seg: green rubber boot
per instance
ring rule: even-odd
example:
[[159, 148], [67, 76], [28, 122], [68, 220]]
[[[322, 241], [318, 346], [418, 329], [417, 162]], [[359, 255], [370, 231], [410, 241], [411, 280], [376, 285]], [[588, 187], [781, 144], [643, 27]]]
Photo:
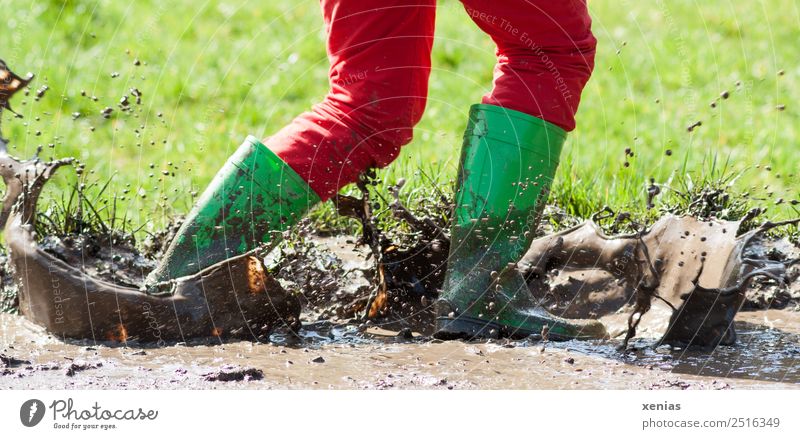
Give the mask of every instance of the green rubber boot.
[[148, 275], [145, 284], [148, 290], [157, 289], [158, 285], [172, 279], [194, 274], [203, 269], [229, 258], [246, 253], [264, 243], [274, 242], [274, 233], [286, 230], [298, 222], [309, 209], [321, 200], [300, 176], [255, 137], [249, 136], [228, 160], [199, 199], [183, 223], [155, 270]]
[[479, 104], [472, 106], [463, 144], [458, 178], [448, 266], [443, 290], [435, 304], [436, 320], [435, 337], [444, 339], [475, 338], [522, 337], [541, 333], [547, 325], [549, 339], [602, 338], [607, 336], [605, 328], [599, 321], [565, 319], [554, 316], [535, 303], [527, 288], [526, 282], [515, 266], [531, 245], [540, 214], [545, 204], [566, 134], [561, 128], [530, 115], [492, 105]]

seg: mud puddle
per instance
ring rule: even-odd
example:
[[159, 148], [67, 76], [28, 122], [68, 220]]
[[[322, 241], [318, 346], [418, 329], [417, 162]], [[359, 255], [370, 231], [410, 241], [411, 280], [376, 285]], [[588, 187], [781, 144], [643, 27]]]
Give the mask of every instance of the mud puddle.
[[735, 323], [740, 339], [736, 346], [720, 347], [709, 353], [652, 348], [653, 339], [634, 339], [632, 352], [620, 353], [613, 342], [601, 341], [542, 342], [499, 340], [484, 342], [436, 341], [421, 337], [400, 341], [389, 333], [382, 335], [361, 334], [355, 329], [312, 326], [291, 340], [280, 334], [275, 334], [271, 343], [240, 342], [212, 345], [177, 345], [160, 347], [149, 345], [83, 345], [64, 342], [44, 333], [19, 316], [0, 314], [2, 353], [12, 366], [0, 367], [0, 388], [29, 389], [205, 388], [400, 389], [659, 389], [800, 388], [800, 326], [795, 314], [787, 311], [740, 312]]

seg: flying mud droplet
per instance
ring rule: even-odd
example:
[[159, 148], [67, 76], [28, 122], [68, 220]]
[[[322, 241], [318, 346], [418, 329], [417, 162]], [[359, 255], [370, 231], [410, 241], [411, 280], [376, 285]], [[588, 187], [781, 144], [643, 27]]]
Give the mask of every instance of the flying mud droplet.
[[659, 186], [655, 184], [655, 178], [650, 178], [650, 184], [647, 189], [647, 209], [651, 209], [655, 206], [653, 202], [656, 196], [660, 194], [661, 190]]
[[137, 105], [141, 105], [142, 101], [142, 93], [139, 89], [135, 88], [130, 88], [130, 92], [136, 99], [136, 103]]
[[47, 85], [43, 85], [36, 91], [35, 98], [33, 98], [37, 101], [44, 97], [49, 88]]

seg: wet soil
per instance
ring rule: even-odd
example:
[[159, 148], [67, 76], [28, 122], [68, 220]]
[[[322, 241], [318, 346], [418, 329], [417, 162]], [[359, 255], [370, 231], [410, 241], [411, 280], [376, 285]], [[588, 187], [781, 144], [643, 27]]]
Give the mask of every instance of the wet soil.
[[323, 389], [693, 389], [800, 388], [800, 318], [793, 312], [772, 310], [739, 313], [735, 324], [740, 338], [735, 346], [722, 346], [710, 353], [653, 348], [654, 339], [638, 338], [631, 343], [635, 350], [623, 353], [617, 351], [617, 342], [599, 341], [542, 342], [526, 340], [497, 340], [485, 342], [438, 341], [416, 335], [410, 340], [396, 337], [396, 332], [372, 329], [360, 334], [355, 326], [335, 326], [325, 323], [306, 324], [297, 338], [276, 332], [269, 343], [240, 342], [210, 345], [176, 345], [161, 347], [144, 344], [119, 344], [95, 345], [64, 342], [45, 333], [19, 316], [0, 314], [0, 340], [4, 357], [17, 359], [11, 367], [0, 365], [0, 389], [15, 389], [226, 388]]
[[139, 288], [145, 275], [155, 268], [156, 259], [154, 255], [143, 254], [131, 241], [108, 234], [76, 234], [63, 237], [52, 236], [45, 236], [39, 243], [40, 248], [49, 254], [72, 266], [80, 266], [82, 271], [90, 276], [102, 279], [115, 284], [133, 288]]

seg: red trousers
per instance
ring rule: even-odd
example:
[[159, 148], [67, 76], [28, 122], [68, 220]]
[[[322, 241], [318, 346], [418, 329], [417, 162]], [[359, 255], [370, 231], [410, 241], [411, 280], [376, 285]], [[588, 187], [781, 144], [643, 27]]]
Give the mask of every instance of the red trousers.
[[[434, 34], [436, 0], [320, 0], [327, 33], [327, 51], [330, 63], [329, 78], [330, 90], [324, 100], [266, 140], [265, 144], [294, 169], [323, 200], [330, 198], [343, 186], [355, 181], [360, 173], [371, 167], [384, 167], [396, 158], [401, 147], [411, 141], [414, 126], [420, 119], [425, 108]], [[493, 39], [497, 47], [492, 91], [483, 96], [482, 102], [520, 111], [544, 119], [569, 131], [575, 128], [574, 118], [582, 90], [593, 70], [596, 41], [590, 30], [591, 22], [584, 0], [463, 0], [466, 11], [476, 24]]]

